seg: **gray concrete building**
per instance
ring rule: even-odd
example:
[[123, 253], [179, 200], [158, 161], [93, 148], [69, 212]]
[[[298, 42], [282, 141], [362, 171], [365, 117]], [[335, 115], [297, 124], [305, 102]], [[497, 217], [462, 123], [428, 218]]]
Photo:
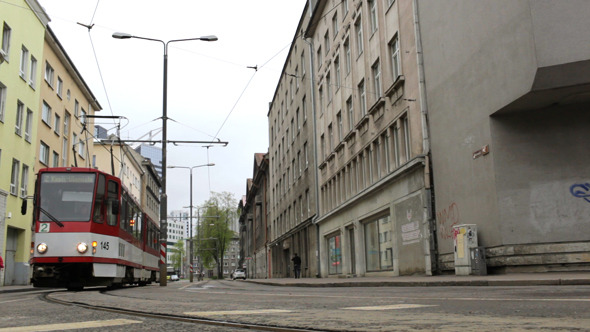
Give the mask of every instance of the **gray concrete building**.
[[320, 189], [319, 238], [320, 275], [324, 277], [341, 276], [388, 276], [432, 273], [434, 245], [431, 238], [434, 222], [432, 216], [426, 120], [422, 112], [418, 71], [413, 7], [411, 1], [317, 1], [305, 33], [313, 42], [314, 86], [317, 96], [315, 101], [318, 143], [319, 185]]
[[441, 270], [450, 270], [453, 265], [453, 224], [477, 224], [479, 245], [486, 247], [488, 270], [519, 271], [589, 270], [590, 260], [590, 154], [590, 111], [590, 2], [583, 0], [557, 1], [545, 0], [478, 1], [462, 0], [444, 1], [416, 0], [424, 59], [425, 84], [432, 148], [439, 259]]
[[309, 12], [305, 9], [295, 31], [292, 43], [268, 112], [269, 130], [269, 193], [270, 203], [268, 213], [268, 250], [270, 258], [269, 271], [271, 277], [286, 277], [293, 276], [292, 257], [295, 252], [302, 258], [302, 277], [310, 277], [318, 274], [317, 245], [317, 227], [312, 221], [317, 215], [316, 157], [314, 151], [315, 144], [313, 111], [314, 105], [314, 93], [312, 87], [314, 81], [311, 61], [312, 57], [310, 43], [303, 35], [305, 27], [309, 24]]
[[246, 195], [240, 200], [238, 208], [239, 212], [239, 223], [240, 227], [239, 236], [241, 261], [238, 267], [242, 267], [246, 268], [248, 278], [269, 278], [269, 254], [267, 247], [269, 242], [267, 229], [269, 229], [268, 220], [268, 155], [264, 153], [257, 153], [254, 155], [253, 172], [253, 178], [247, 179]]

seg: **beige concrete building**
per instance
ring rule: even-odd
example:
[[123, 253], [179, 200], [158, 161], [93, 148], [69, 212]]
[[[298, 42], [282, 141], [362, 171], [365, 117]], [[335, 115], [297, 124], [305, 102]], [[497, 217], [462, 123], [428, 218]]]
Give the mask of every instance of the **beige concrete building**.
[[41, 97], [40, 106], [41, 110], [38, 114], [37, 161], [36, 170], [47, 167], [66, 167], [71, 166], [88, 167], [92, 166], [94, 126], [92, 120], [86, 117], [94, 114], [102, 109], [100, 105], [51, 29], [47, 27], [45, 34], [45, 40], [43, 58], [40, 64], [43, 71], [43, 79], [40, 83]]
[[431, 235], [433, 222], [431, 212], [428, 145], [425, 118], [422, 114], [417, 59], [416, 39], [412, 1], [335, 1], [318, 1], [305, 34], [312, 38], [314, 50], [314, 87], [317, 94], [316, 105], [320, 197], [319, 236], [319, 251], [322, 277], [348, 275], [355, 276], [425, 274], [432, 274], [433, 248]]
[[314, 103], [312, 57], [310, 43], [304, 37], [304, 31], [310, 20], [309, 11], [305, 9], [298, 25], [268, 113], [270, 145], [268, 155], [269, 163], [268, 196], [270, 201], [268, 213], [268, 224], [267, 233], [270, 262], [269, 273], [271, 277], [286, 277], [293, 276], [291, 258], [295, 252], [302, 258], [302, 277], [312, 277], [318, 273], [317, 238], [317, 226], [313, 224], [313, 218], [317, 216], [317, 185], [316, 160], [314, 150], [315, 143], [313, 111]]
[[430, 122], [436, 203], [437, 235], [442, 270], [453, 269], [453, 224], [477, 224], [479, 245], [486, 247], [488, 269], [499, 271], [529, 271], [588, 270], [590, 265], [590, 141], [587, 136], [590, 131], [590, 21], [590, 2], [583, 0], [558, 1], [542, 0], [480, 1], [462, 0], [447, 1], [417, 0], [424, 59], [425, 84]]

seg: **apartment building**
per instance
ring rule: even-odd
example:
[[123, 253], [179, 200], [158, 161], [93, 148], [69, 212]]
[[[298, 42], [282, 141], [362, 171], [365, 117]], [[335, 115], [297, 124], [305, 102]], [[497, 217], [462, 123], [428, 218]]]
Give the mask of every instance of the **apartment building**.
[[5, 267], [0, 275], [0, 285], [21, 285], [28, 284], [31, 234], [32, 208], [30, 203], [25, 215], [21, 215], [21, 203], [28, 195], [32, 195], [37, 165], [36, 157], [38, 149], [37, 142], [38, 117], [41, 112], [40, 101], [43, 88], [42, 74], [45, 29], [50, 19], [36, 0], [22, 0], [15, 3], [0, 2], [0, 30], [2, 31], [0, 49], [0, 253], [4, 260]]
[[415, 30], [412, 3], [408, 1], [317, 1], [305, 34], [313, 40], [314, 86], [317, 92], [316, 105], [318, 164], [320, 194], [319, 233], [320, 273], [322, 277], [348, 275], [354, 276], [432, 274], [433, 258], [431, 200], [427, 135], [420, 97]]
[[590, 187], [589, 182], [590, 142], [587, 138], [590, 131], [590, 45], [590, 2], [581, 0], [565, 1], [480, 1], [456, 0], [451, 8], [447, 2], [416, 0], [424, 59], [425, 91], [428, 101], [436, 204], [437, 234], [441, 269], [450, 270], [453, 266], [453, 224], [473, 224], [477, 226], [479, 245], [486, 247], [488, 271], [528, 271], [588, 270], [590, 265]]
[[239, 234], [241, 251], [240, 253], [243, 258], [239, 263], [247, 269], [247, 276], [250, 278], [266, 278], [270, 277], [269, 260], [270, 254], [267, 248], [269, 242], [268, 235], [269, 226], [268, 223], [268, 165], [269, 167], [268, 155], [263, 153], [256, 153], [254, 157], [253, 178], [247, 179], [247, 195], [241, 199], [238, 206], [240, 231]]
[[311, 20], [306, 7], [299, 22], [268, 113], [270, 145], [268, 155], [269, 162], [268, 195], [270, 202], [268, 209], [268, 250], [270, 258], [269, 273], [271, 277], [286, 277], [293, 276], [293, 269], [291, 259], [295, 252], [302, 258], [302, 277], [310, 277], [318, 275], [317, 244], [317, 226], [312, 222], [317, 215], [316, 157], [314, 151], [315, 143], [314, 126], [314, 74], [311, 61], [313, 57], [311, 43], [304, 35], [305, 28]]
[[37, 116], [38, 125], [37, 156], [36, 170], [47, 167], [66, 167], [70, 166], [87, 167], [93, 167], [94, 131], [93, 119], [86, 116], [92, 116], [102, 108], [76, 68], [50, 27], [45, 30], [45, 41], [42, 61], [39, 65], [43, 73], [43, 78], [39, 85], [41, 93], [40, 111]]

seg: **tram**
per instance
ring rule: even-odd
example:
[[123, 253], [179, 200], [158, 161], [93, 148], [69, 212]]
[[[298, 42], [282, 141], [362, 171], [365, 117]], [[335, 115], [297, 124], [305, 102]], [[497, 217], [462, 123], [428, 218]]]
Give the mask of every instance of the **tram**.
[[[143, 285], [160, 280], [159, 265], [159, 226], [143, 213], [135, 201], [122, 186], [119, 178], [92, 168], [60, 167], [40, 169], [35, 184], [33, 219], [34, 237], [31, 246], [32, 283], [34, 287], [64, 287], [70, 290], [79, 290], [87, 286], [104, 286], [113, 287], [126, 284], [136, 284]], [[23, 212], [26, 211], [26, 199], [23, 203]]]

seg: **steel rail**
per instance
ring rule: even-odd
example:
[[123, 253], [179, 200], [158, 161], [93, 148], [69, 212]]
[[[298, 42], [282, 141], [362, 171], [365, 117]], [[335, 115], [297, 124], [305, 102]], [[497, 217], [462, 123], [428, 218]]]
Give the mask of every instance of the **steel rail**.
[[[51, 294], [66, 291], [61, 290], [44, 293], [40, 295], [43, 301], [69, 306], [75, 306], [87, 309], [142, 317], [167, 320], [204, 325], [218, 326], [231, 328], [278, 332], [286, 332], [319, 331], [334, 332], [342, 330], [312, 329], [260, 324], [245, 323], [233, 321], [209, 319], [170, 314], [147, 312], [128, 309], [113, 308], [109, 307], [92, 305], [79, 302], [71, 302], [50, 297]], [[103, 294], [108, 290], [98, 290]]]

